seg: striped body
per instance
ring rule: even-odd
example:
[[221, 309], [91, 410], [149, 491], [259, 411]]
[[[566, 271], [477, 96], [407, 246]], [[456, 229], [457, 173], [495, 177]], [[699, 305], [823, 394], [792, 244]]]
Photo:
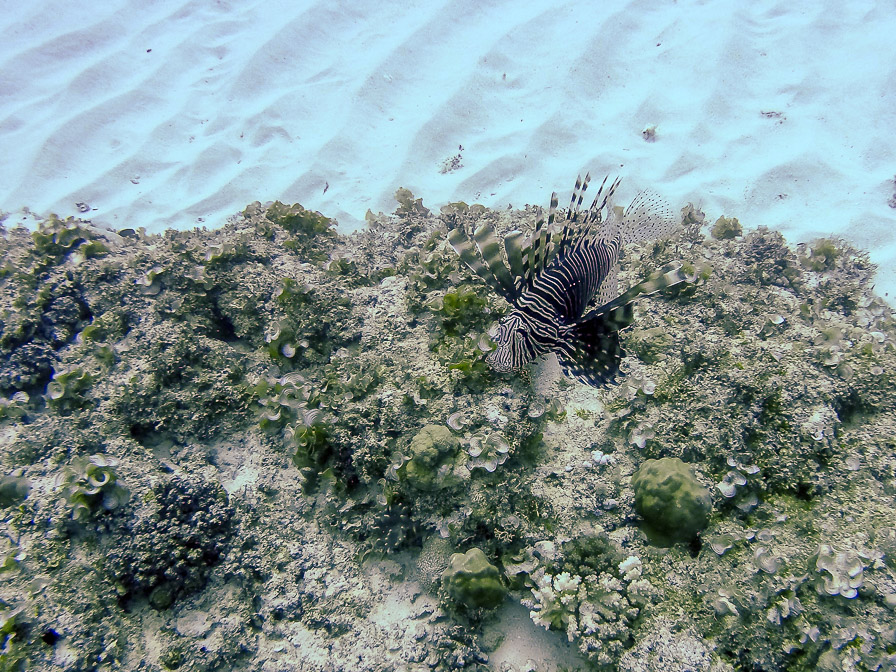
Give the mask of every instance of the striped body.
[[492, 335], [496, 348], [485, 359], [492, 368], [502, 373], [517, 370], [541, 355], [555, 351], [565, 373], [594, 387], [615, 379], [623, 353], [617, 332], [633, 321], [633, 302], [640, 297], [689, 280], [677, 264], [670, 264], [616, 297], [616, 267], [622, 245], [626, 240], [641, 240], [669, 233], [678, 225], [670, 215], [657, 216], [650, 211], [655, 201], [638, 196], [621, 219], [613, 213], [609, 200], [618, 184], [618, 179], [607, 187], [605, 178], [589, 209], [579, 210], [591, 176], [577, 180], [569, 207], [558, 222], [557, 195], [553, 193], [547, 219], [539, 212], [535, 230], [525, 243], [523, 234], [516, 230], [505, 235], [503, 250], [491, 226], [481, 225], [470, 238], [457, 221], [456, 213], [443, 213], [450, 226], [449, 241], [464, 263], [514, 307], [502, 320]]
[[586, 307], [598, 291], [601, 283], [610, 273], [618, 258], [618, 239], [607, 243], [597, 240], [589, 239], [565, 256], [556, 258], [545, 270], [534, 278], [531, 287], [524, 288], [516, 302], [516, 308], [500, 322], [495, 340], [497, 347], [486, 360], [493, 369], [504, 372], [516, 370], [541, 355], [557, 349], [559, 344], [568, 337], [568, 327], [581, 318]]

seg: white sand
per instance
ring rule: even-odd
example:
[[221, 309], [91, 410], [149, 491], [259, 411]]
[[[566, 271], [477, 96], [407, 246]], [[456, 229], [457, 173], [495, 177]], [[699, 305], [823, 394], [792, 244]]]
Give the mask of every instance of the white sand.
[[[214, 227], [253, 200], [297, 201], [338, 219], [344, 232], [360, 227], [367, 209], [392, 211], [396, 187], [408, 187], [432, 209], [455, 199], [498, 206], [546, 203], [552, 189], [567, 194], [579, 170], [623, 175], [622, 201], [648, 186], [680, 205], [693, 200], [713, 219], [722, 214], [737, 216], [746, 226], [768, 225], [795, 242], [821, 235], [841, 235], [869, 250], [881, 268], [877, 290], [896, 298], [896, 210], [887, 204], [896, 189], [896, 5], [889, 2], [707, 2], [608, 1], [606, 10], [588, 9], [589, 3], [525, 2], [331, 2], [162, 0], [152, 3], [112, 0], [80, 9], [71, 0], [0, 1], [0, 208], [11, 213], [5, 225], [24, 220], [22, 206], [39, 213], [77, 214], [76, 203], [87, 203], [92, 221], [116, 228], [144, 226], [151, 231], [204, 224]], [[463, 167], [442, 174], [441, 163], [460, 153]], [[645, 142], [640, 132], [655, 124], [656, 142]]]

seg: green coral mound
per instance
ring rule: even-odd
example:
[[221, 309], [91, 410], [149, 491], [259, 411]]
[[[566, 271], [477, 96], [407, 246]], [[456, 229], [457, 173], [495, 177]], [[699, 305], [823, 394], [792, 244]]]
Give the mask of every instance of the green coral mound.
[[631, 479], [634, 490], [636, 511], [644, 518], [644, 529], [651, 541], [659, 545], [669, 546], [677, 542], [690, 542], [707, 526], [711, 508], [711, 499], [708, 490], [699, 483], [686, 463], [677, 458], [668, 457], [655, 460], [647, 460]]
[[473, 548], [464, 553], [456, 553], [451, 556], [448, 567], [442, 575], [443, 585], [453, 600], [471, 609], [494, 609], [502, 603], [508, 591], [501, 582], [498, 568], [490, 563], [480, 548]]
[[409, 485], [419, 490], [426, 491], [440, 490], [458, 485], [462, 481], [458, 471], [457, 457], [460, 447], [458, 439], [452, 435], [448, 428], [438, 425], [426, 425], [414, 437], [409, 446], [410, 458], [404, 468], [404, 476]]

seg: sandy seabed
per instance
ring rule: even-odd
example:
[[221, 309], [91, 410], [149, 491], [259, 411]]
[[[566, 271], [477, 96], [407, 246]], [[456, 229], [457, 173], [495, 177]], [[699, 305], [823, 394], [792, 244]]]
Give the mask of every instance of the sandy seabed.
[[748, 228], [764, 225], [784, 233], [793, 244], [823, 235], [842, 235], [869, 252], [879, 266], [878, 292], [896, 296], [895, 140], [891, 129], [896, 125], [896, 7], [881, 2], [758, 2], [747, 5], [703, 2], [608, 2], [595, 11], [578, 3], [530, 2], [343, 3], [315, 2], [107, 2], [100, 7], [48, 0], [4, 7], [0, 21], [0, 136], [5, 158], [0, 168], [0, 207], [10, 214], [7, 222], [28, 220], [20, 208], [65, 216], [86, 208], [94, 222], [116, 228], [218, 227], [252, 200], [298, 202], [338, 219], [344, 232], [361, 227], [367, 210], [392, 212], [396, 188], [408, 187], [433, 208], [454, 200], [499, 207], [546, 203], [552, 190], [566, 192], [579, 172], [623, 175], [622, 201], [644, 188], [653, 188], [679, 207], [691, 200], [711, 218], [736, 215]]

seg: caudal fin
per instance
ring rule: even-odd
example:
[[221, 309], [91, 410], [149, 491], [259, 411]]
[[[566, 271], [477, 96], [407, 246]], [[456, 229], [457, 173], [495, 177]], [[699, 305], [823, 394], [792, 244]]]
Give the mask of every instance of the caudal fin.
[[640, 191], [625, 211], [620, 226], [623, 243], [651, 242], [669, 237], [680, 228], [681, 222], [667, 201], [656, 193], [649, 191]]

